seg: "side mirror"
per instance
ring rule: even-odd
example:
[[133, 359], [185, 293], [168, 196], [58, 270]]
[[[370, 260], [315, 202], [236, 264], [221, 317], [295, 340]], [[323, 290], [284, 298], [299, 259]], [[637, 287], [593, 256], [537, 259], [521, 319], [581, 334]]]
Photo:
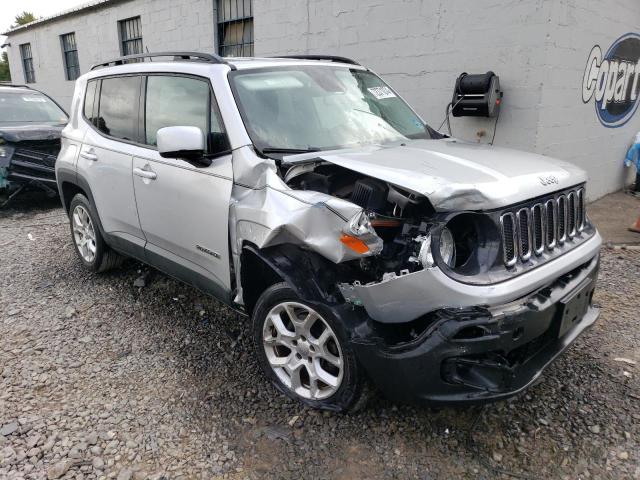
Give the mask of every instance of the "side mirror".
[[190, 161], [204, 160], [203, 157], [205, 149], [205, 138], [201, 129], [193, 126], [172, 126], [162, 128], [157, 131], [157, 143], [159, 154], [165, 158], [178, 158]]

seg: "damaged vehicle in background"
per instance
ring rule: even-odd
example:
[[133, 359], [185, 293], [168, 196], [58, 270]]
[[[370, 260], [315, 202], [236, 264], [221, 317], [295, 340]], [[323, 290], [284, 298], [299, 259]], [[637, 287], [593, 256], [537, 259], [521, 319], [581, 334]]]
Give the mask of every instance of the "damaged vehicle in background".
[[392, 399], [439, 403], [474, 402], [506, 398], [528, 387], [599, 316], [592, 299], [597, 277], [601, 239], [585, 212], [585, 173], [571, 164], [532, 154], [460, 141], [432, 130], [380, 77], [351, 60], [334, 57], [302, 56], [294, 58], [224, 58], [198, 53], [161, 53], [121, 58], [95, 67], [77, 80], [70, 124], [65, 128], [56, 170], [60, 195], [69, 214], [71, 234], [83, 266], [100, 272], [119, 264], [119, 254], [134, 257], [198, 288], [251, 317], [253, 339], [260, 367], [280, 391], [313, 407], [345, 412], [361, 405], [369, 381]]
[[25, 86], [0, 84], [0, 192], [6, 192], [10, 197], [3, 203], [5, 204], [27, 187], [32, 186], [42, 190], [52, 196], [57, 194], [55, 175], [55, 162], [60, 149], [60, 135], [69, 118], [66, 113], [55, 101], [43, 93]]

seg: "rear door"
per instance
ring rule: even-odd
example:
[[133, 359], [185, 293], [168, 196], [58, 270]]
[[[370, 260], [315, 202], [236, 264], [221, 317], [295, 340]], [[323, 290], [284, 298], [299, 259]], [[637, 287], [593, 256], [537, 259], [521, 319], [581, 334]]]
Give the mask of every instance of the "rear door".
[[[149, 75], [146, 80], [146, 102], [144, 106], [144, 142], [148, 148], [140, 148], [133, 162], [133, 182], [141, 226], [147, 241], [145, 256], [158, 268], [221, 298], [226, 301], [230, 290], [228, 216], [232, 182], [231, 156], [213, 91], [207, 79], [195, 76], [168, 75]], [[179, 159], [161, 157], [156, 148], [156, 134], [159, 129], [167, 126], [195, 126], [201, 128], [208, 139], [208, 154], [216, 155], [209, 167]]]
[[[144, 246], [144, 238], [137, 214], [132, 177], [133, 156], [131, 151], [138, 139], [139, 133], [139, 120], [138, 116], [142, 77], [138, 75], [109, 77], [92, 81], [88, 83], [84, 114], [85, 118], [92, 126], [85, 135], [78, 160], [78, 175], [87, 182], [104, 230], [109, 235], [112, 242], [123, 240], [138, 246], [141, 253]], [[94, 92], [93, 102], [89, 95]]]

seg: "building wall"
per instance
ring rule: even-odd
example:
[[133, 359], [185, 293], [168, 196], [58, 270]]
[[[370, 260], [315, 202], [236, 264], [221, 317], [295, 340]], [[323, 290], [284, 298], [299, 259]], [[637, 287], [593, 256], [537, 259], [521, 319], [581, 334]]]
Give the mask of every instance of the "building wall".
[[594, 102], [582, 103], [582, 83], [588, 56], [594, 44], [601, 45], [603, 53], [621, 36], [629, 32], [640, 32], [640, 2], [636, 0], [570, 0], [559, 2], [551, 2], [549, 27], [545, 44], [545, 58], [542, 93], [536, 143], [536, 150], [541, 153], [564, 159], [577, 164], [588, 171], [590, 176], [589, 197], [596, 198], [616, 190], [631, 182], [636, 172], [623, 167], [623, 160], [634, 135], [640, 130], [640, 113], [636, 113], [627, 124], [619, 128], [605, 128], [596, 117]]
[[[595, 43], [601, 45], [604, 51], [622, 34], [640, 30], [640, 3], [636, 0], [455, 0], [254, 0], [255, 55], [274, 55], [292, 53], [326, 53], [353, 57], [380, 74], [413, 105], [429, 124], [437, 129], [442, 123], [446, 106], [451, 99], [455, 79], [463, 71], [478, 73], [492, 70], [499, 75], [505, 95], [495, 137], [495, 144], [533, 151], [571, 161], [586, 169], [590, 175], [589, 198], [594, 199], [620, 188], [633, 174], [622, 167], [622, 160], [633, 135], [640, 130], [640, 112], [621, 128], [605, 128], [597, 119], [594, 104], [582, 102], [582, 80], [588, 55]], [[104, 7], [56, 20], [9, 35], [9, 56], [14, 82], [22, 82], [23, 76], [19, 45], [29, 41], [32, 45], [37, 84], [32, 85], [48, 93], [68, 108], [74, 83], [65, 79], [59, 36], [72, 31], [76, 33], [81, 71], [86, 72], [90, 65], [121, 55], [117, 21], [140, 15], [144, 47], [150, 51], [177, 50], [215, 51], [214, 0], [121, 0]], [[494, 130], [494, 119], [451, 119], [453, 135], [472, 141], [489, 142]]]
[[[594, 44], [599, 44], [605, 49], [622, 34], [640, 29], [640, 3], [636, 0], [478, 0], [471, 2], [464, 0], [261, 0], [254, 3], [255, 46], [256, 56], [292, 53], [327, 53], [355, 58], [381, 75], [412, 104], [429, 124], [437, 128], [444, 119], [445, 108], [452, 96], [455, 79], [462, 72], [482, 73], [491, 70], [499, 75], [505, 95], [494, 144], [533, 151], [571, 161], [586, 169], [590, 175], [589, 198], [594, 199], [620, 188], [626, 174], [621, 162], [633, 135], [640, 130], [640, 113], [621, 128], [604, 128], [595, 116], [593, 103], [582, 103], [582, 79], [588, 55]], [[473, 141], [488, 142], [493, 132], [494, 119], [458, 118], [451, 121], [454, 136]]]
[[118, 21], [137, 16], [141, 17], [143, 47], [150, 52], [169, 51], [194, 51], [211, 52], [214, 47], [214, 20], [212, 0], [132, 0], [112, 3], [108, 6], [69, 16], [8, 35], [8, 41], [11, 45], [8, 50], [13, 83], [24, 83], [24, 76], [19, 45], [31, 42], [36, 82], [30, 85], [51, 95], [65, 108], [69, 109], [75, 82], [66, 80], [60, 39], [59, 35], [75, 32], [81, 73], [86, 73], [93, 64], [120, 56], [120, 38]]

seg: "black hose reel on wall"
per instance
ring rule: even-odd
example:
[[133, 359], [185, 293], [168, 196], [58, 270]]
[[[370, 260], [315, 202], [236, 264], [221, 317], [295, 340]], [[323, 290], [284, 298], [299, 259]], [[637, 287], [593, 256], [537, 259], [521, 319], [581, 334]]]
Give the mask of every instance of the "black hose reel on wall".
[[483, 74], [469, 74], [465, 72], [459, 75], [456, 81], [452, 100], [447, 106], [447, 112], [446, 121], [448, 126], [449, 134], [451, 134], [451, 129], [449, 119], [449, 112], [455, 117], [478, 117], [495, 118], [494, 131], [493, 136], [495, 139], [495, 125], [498, 119], [503, 96], [503, 92], [500, 89], [500, 83], [499, 78], [493, 71], [489, 71]]

